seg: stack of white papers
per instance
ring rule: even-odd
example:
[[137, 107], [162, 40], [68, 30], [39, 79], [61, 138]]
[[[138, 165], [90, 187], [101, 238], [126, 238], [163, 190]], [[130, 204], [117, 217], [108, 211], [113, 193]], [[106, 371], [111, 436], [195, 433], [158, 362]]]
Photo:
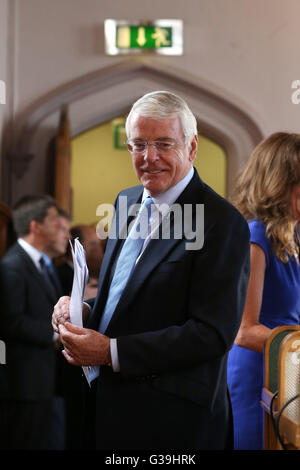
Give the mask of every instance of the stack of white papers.
[[[82, 319], [82, 313], [84, 294], [85, 290], [88, 280], [89, 275], [88, 270], [86, 263], [86, 259], [85, 252], [77, 237], [74, 241], [74, 249], [71, 242], [70, 243], [73, 260], [74, 273], [72, 289], [70, 301], [70, 319], [71, 323], [81, 327], [83, 326]], [[86, 378], [90, 385], [88, 367], [82, 367]]]

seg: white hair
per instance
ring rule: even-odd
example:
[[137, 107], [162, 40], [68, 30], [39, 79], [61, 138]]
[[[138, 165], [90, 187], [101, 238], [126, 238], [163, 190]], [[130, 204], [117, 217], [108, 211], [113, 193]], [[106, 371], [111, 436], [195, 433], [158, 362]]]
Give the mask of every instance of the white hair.
[[130, 121], [133, 113], [136, 113], [141, 116], [159, 120], [168, 119], [178, 116], [181, 122], [183, 133], [185, 138], [185, 142], [188, 146], [197, 133], [197, 123], [195, 117], [184, 100], [178, 96], [168, 91], [157, 91], [146, 94], [134, 103], [126, 120], [126, 130], [127, 138], [130, 138]]

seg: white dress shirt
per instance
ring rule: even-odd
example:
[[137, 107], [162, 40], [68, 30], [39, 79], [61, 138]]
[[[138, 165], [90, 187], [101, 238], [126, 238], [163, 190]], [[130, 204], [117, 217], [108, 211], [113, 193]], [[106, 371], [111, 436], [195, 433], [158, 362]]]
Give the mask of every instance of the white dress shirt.
[[42, 253], [23, 239], [22, 238], [18, 238], [17, 241], [19, 244], [24, 250], [28, 255], [38, 270], [40, 273], [41, 271], [40, 261], [42, 254]]

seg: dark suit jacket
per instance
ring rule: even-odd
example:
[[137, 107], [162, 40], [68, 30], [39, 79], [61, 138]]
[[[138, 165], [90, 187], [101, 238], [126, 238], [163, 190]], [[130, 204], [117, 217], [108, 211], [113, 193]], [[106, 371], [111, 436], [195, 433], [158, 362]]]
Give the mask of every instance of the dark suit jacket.
[[74, 272], [73, 268], [66, 262], [64, 262], [56, 268], [57, 273], [60, 281], [64, 297], [65, 295], [70, 296], [72, 289], [73, 282]]
[[51, 398], [54, 390], [55, 357], [54, 353], [53, 332], [51, 321], [53, 306], [57, 301], [48, 289], [43, 277], [39, 272], [30, 258], [20, 245], [16, 243], [8, 251], [0, 262], [0, 300], [1, 304], [0, 317], [0, 338], [5, 341], [7, 354], [6, 365], [0, 366], [0, 400], [8, 400], [38, 401]]
[[[228, 400], [226, 377], [227, 354], [232, 345], [240, 324], [244, 305], [249, 274], [249, 231], [246, 221], [236, 209], [202, 182], [196, 171], [193, 178], [176, 202], [182, 205], [191, 204], [195, 215], [195, 203], [204, 204], [204, 244], [201, 250], [186, 250], [185, 239], [151, 240], [141, 257], [124, 291], [106, 332], [109, 337], [116, 338], [121, 372], [115, 374], [110, 367], [101, 367], [97, 388], [97, 407], [96, 432], [98, 448], [170, 449], [174, 448], [215, 449], [225, 448], [228, 439], [231, 420], [230, 404]], [[111, 269], [121, 244], [120, 240], [109, 239], [101, 269], [98, 294], [88, 326], [97, 330], [108, 292]], [[141, 200], [143, 186], [138, 186], [124, 191], [120, 194], [128, 196], [128, 206]]]

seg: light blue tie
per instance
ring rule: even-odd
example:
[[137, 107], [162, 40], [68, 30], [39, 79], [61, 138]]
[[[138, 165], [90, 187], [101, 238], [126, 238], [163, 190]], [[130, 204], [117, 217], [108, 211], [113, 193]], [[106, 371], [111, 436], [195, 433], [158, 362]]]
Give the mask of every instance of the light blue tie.
[[[101, 333], [105, 332], [130, 276], [135, 266], [136, 261], [141, 251], [146, 238], [149, 234], [149, 226], [151, 211], [150, 206], [153, 201], [149, 195], [144, 201], [137, 217], [124, 244], [117, 262], [114, 275], [111, 283], [105, 308], [100, 323], [98, 331]], [[91, 381], [99, 375], [99, 367], [89, 367], [90, 379]]]

